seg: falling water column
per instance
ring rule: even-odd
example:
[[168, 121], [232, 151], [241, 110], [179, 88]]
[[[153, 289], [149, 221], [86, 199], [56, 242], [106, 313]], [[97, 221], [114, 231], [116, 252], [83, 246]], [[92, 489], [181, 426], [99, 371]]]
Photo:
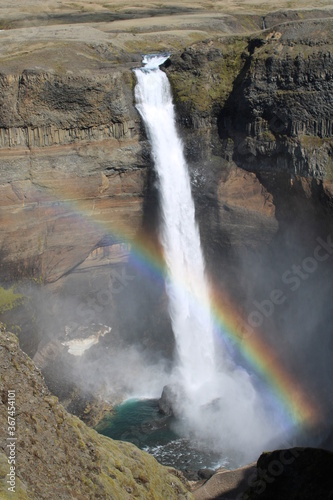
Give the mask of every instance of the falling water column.
[[154, 163], [158, 178], [162, 215], [161, 241], [164, 251], [168, 274], [166, 286], [169, 303], [169, 310], [178, 353], [178, 376], [187, 396], [190, 397], [209, 384], [215, 374], [213, 330], [209, 310], [209, 296], [199, 232], [195, 219], [195, 210], [192, 196], [189, 176], [181, 141], [177, 133], [170, 85], [166, 75], [158, 68], [169, 56], [145, 56], [144, 67], [134, 70], [138, 81], [135, 90], [136, 106], [142, 117], [151, 143]]

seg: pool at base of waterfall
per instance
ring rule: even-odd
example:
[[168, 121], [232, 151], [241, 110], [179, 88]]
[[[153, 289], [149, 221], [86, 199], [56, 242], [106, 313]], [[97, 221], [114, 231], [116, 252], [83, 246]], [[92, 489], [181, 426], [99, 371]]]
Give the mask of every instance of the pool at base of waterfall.
[[159, 413], [158, 400], [152, 399], [131, 399], [124, 402], [116, 408], [116, 413], [110, 417], [103, 419], [96, 429], [100, 433], [113, 439], [131, 442], [143, 450], [153, 455], [162, 465], [171, 466], [181, 471], [190, 479], [196, 479], [196, 474], [199, 469], [205, 468], [216, 469], [220, 467], [232, 468], [229, 460], [198, 446], [190, 439], [180, 435], [176, 430], [178, 421], [173, 417], [168, 417]]

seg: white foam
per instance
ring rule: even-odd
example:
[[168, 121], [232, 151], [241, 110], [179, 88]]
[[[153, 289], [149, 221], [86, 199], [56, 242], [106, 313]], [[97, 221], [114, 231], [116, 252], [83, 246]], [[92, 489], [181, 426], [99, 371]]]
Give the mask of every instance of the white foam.
[[143, 59], [144, 68], [147, 70], [157, 69], [170, 57], [170, 53], [166, 53], [168, 54], [152, 55], [146, 55]]

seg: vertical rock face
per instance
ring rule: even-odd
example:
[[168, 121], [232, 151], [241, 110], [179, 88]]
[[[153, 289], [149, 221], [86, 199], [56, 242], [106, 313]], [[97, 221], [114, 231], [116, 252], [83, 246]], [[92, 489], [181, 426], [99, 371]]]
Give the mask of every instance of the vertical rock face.
[[248, 248], [256, 249], [259, 240], [265, 243], [269, 243], [276, 232], [278, 228], [278, 223], [275, 217], [275, 208], [272, 195], [267, 191], [257, 178], [254, 173], [245, 172], [241, 169], [236, 167], [228, 173], [227, 179], [220, 178], [218, 189], [218, 197], [221, 221], [223, 221], [223, 225], [228, 232], [230, 243], [232, 247], [238, 247], [246, 240]]
[[144, 159], [138, 136], [140, 127], [132, 102], [132, 75], [129, 69], [106, 72], [87, 73], [79, 75], [56, 74], [39, 70], [25, 70], [20, 74], [4, 74], [0, 76], [1, 99], [0, 144], [2, 159], [0, 175], [0, 205], [2, 228], [0, 240], [1, 264], [0, 274], [3, 280], [29, 276], [48, 282], [55, 281], [85, 259], [93, 249], [102, 245], [101, 240], [107, 236], [109, 243], [130, 239], [141, 225], [143, 197], [147, 163]]
[[[332, 69], [333, 53], [325, 46], [308, 55], [289, 46], [285, 36], [280, 34], [280, 39], [267, 40], [265, 45], [255, 52], [247, 75], [239, 86], [230, 97], [219, 119], [220, 132], [222, 136], [228, 133], [234, 142], [234, 158], [241, 167], [257, 171], [284, 171], [294, 174], [323, 178], [330, 174], [332, 157], [333, 117], [332, 86]], [[237, 120], [237, 116], [242, 116], [241, 121]]]
[[[331, 176], [332, 161], [333, 113], [332, 91], [333, 43], [331, 20], [285, 23], [258, 38], [252, 38], [246, 46], [238, 40], [229, 41], [229, 45], [216, 43], [213, 47], [208, 44], [198, 44], [195, 50], [183, 52], [168, 69], [174, 88], [182, 124], [189, 127], [187, 137], [194, 142], [193, 129], [197, 129], [196, 138], [200, 137], [199, 130], [205, 128], [209, 131], [209, 142], [202, 139], [198, 148], [204, 150], [203, 157], [211, 152], [233, 159], [242, 168], [256, 172], [269, 171], [273, 173], [286, 172], [290, 174], [323, 178]], [[184, 95], [186, 88], [192, 91]]]
[[[235, 248], [243, 246], [255, 248], [269, 242], [277, 230], [276, 218], [282, 227], [296, 219], [307, 223], [317, 217], [314, 226], [328, 223], [327, 215], [332, 209], [330, 190], [333, 168], [333, 106], [332, 67], [333, 53], [332, 20], [289, 22], [277, 26], [257, 37], [247, 39], [237, 38], [197, 44], [172, 58], [170, 66], [166, 68], [171, 80], [188, 159], [193, 166], [194, 176], [201, 186], [196, 195], [200, 207], [210, 204], [211, 210], [202, 208], [204, 225], [209, 221], [211, 231], [204, 231], [204, 241], [220, 240], [223, 233], [223, 240]], [[243, 192], [250, 179], [239, 175], [237, 180], [227, 172], [234, 163], [238, 168], [254, 173], [261, 190], [270, 194], [276, 210], [269, 215], [259, 209], [261, 195], [253, 205], [254, 192], [250, 197]], [[230, 193], [234, 199], [230, 204]], [[217, 226], [220, 236], [216, 233]]]

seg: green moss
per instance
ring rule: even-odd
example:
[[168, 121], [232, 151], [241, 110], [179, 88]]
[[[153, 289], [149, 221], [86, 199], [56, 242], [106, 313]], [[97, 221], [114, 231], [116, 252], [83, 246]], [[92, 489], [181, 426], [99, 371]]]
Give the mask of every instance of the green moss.
[[7, 289], [0, 287], [0, 314], [2, 314], [7, 311], [9, 311], [13, 309], [22, 303], [23, 299], [23, 296], [14, 292], [14, 287]]
[[[242, 56], [247, 47], [247, 40], [244, 38], [240, 39], [236, 38], [230, 43], [223, 44], [219, 45], [221, 56], [213, 60], [207, 60], [202, 68], [186, 71], [171, 71], [168, 75], [172, 86], [174, 95], [177, 102], [187, 106], [193, 111], [204, 112], [209, 112], [214, 105], [218, 104], [223, 105], [232, 90], [233, 85], [236, 78], [239, 74], [244, 64], [244, 60]], [[214, 43], [215, 48], [218, 45]]]
[[299, 138], [301, 146], [306, 147], [304, 148], [314, 149], [322, 147], [322, 146], [327, 143], [331, 141], [330, 140], [326, 138], [321, 138], [317, 136], [307, 135], [303, 135]]
[[7, 475], [10, 471], [7, 457], [4, 453], [0, 453], [0, 497], [2, 500], [18, 498], [21, 500], [29, 500], [30, 496], [27, 493], [25, 486], [20, 479], [16, 475], [15, 484], [16, 482], [15, 493], [8, 490], [8, 485], [7, 481], [8, 477]]
[[264, 130], [260, 136], [261, 139], [265, 141], [275, 141], [276, 139], [276, 138], [273, 133], [269, 130]]

